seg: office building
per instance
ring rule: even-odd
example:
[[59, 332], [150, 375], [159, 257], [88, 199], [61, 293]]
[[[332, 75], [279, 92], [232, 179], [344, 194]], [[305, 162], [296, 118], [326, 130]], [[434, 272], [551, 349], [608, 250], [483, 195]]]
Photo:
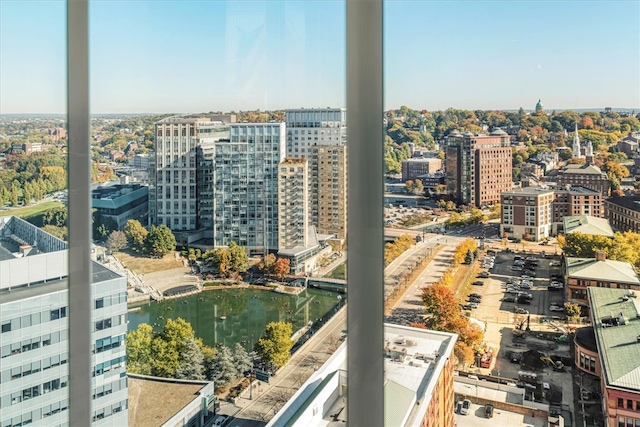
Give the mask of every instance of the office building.
[[[1, 386], [0, 405], [0, 422], [2, 426], [64, 426], [69, 424], [69, 396], [68, 253], [66, 243], [17, 217], [2, 217], [0, 221], [0, 382]], [[91, 315], [92, 368], [90, 378], [93, 395], [91, 414], [94, 426], [121, 426], [127, 424], [128, 403], [125, 364], [125, 344], [127, 303], [126, 298], [126, 278], [92, 261], [92, 288]]]
[[614, 230], [623, 232], [630, 231], [640, 233], [640, 196], [626, 196], [624, 197], [614, 197], [604, 200], [604, 215], [609, 221]]
[[147, 186], [143, 186], [139, 184], [123, 184], [109, 185], [107, 184], [93, 189], [91, 194], [92, 200], [92, 206], [104, 219], [109, 218], [113, 220], [117, 225], [118, 229], [122, 230], [128, 220], [133, 219], [140, 221], [142, 224], [146, 224], [147, 220], [149, 191]]
[[640, 303], [635, 293], [625, 289], [590, 287], [588, 292], [591, 326], [579, 328], [575, 336], [575, 364], [578, 369], [600, 379], [600, 385], [602, 410], [605, 417], [604, 425], [608, 427], [633, 426], [640, 425], [640, 363], [640, 359], [636, 356], [640, 351]]
[[569, 301], [583, 305], [588, 305], [587, 289], [591, 287], [621, 289], [640, 291], [640, 281], [632, 264], [625, 262], [610, 260], [606, 259], [606, 255], [604, 251], [597, 251], [595, 258], [575, 258], [569, 257], [565, 259], [564, 266], [564, 274], [567, 279], [567, 297]]
[[287, 140], [286, 145], [286, 157], [311, 157], [311, 147], [318, 145], [327, 146], [339, 146], [346, 145], [347, 137], [346, 109], [342, 108], [310, 109], [289, 109], [285, 111], [286, 117]]
[[[385, 381], [384, 386], [384, 418], [379, 425], [387, 427], [419, 426], [424, 427], [448, 427], [454, 425], [454, 362], [453, 349], [458, 335], [448, 333], [388, 324], [384, 324], [385, 341], [384, 356]], [[346, 362], [347, 342], [342, 345], [301, 387], [298, 391], [268, 423], [268, 427], [306, 425], [319, 427], [336, 425], [347, 421], [346, 406], [347, 391], [346, 372]]]
[[536, 187], [525, 187], [504, 192], [501, 196], [501, 232], [502, 236], [538, 241], [548, 237], [556, 235], [563, 230], [564, 218], [568, 216], [585, 216], [602, 217], [602, 197], [600, 193], [583, 187], [571, 186], [553, 188], [548, 186], [540, 186]]
[[213, 144], [213, 174], [212, 178], [213, 198], [213, 242], [215, 247], [228, 246], [232, 241], [247, 249], [250, 254], [265, 254], [278, 249], [278, 167], [285, 157], [285, 123], [230, 123], [230, 140], [220, 139]]
[[502, 130], [496, 128], [490, 135], [474, 134], [470, 132], [462, 133], [454, 131], [446, 137], [446, 173], [447, 191], [458, 203], [471, 205], [479, 207], [495, 204], [500, 202], [501, 193], [512, 189], [512, 152], [509, 136]]
[[407, 159], [402, 162], [402, 181], [413, 180], [427, 174], [432, 174], [441, 170], [442, 168], [442, 160], [438, 158], [410, 158], [412, 159]]
[[317, 232], [321, 234], [331, 234], [340, 241], [346, 240], [347, 227], [347, 146], [312, 146], [310, 157], [311, 171], [310, 199], [311, 223], [316, 226]]

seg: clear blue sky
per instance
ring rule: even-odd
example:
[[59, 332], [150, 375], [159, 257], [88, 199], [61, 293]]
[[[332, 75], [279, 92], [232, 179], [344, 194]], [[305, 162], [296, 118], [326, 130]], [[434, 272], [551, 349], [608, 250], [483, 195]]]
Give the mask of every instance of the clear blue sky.
[[[91, 101], [92, 113], [183, 112], [223, 110], [345, 106], [345, 4], [343, 0], [227, 1], [92, 0], [90, 9]], [[633, 0], [615, 1], [414, 1], [387, 0], [385, 4], [385, 108], [408, 107], [433, 110], [446, 108], [481, 109], [532, 109], [540, 97], [547, 109], [621, 107], [640, 108], [640, 2]], [[0, 0], [0, 113], [60, 113], [66, 110], [65, 2], [60, 0]]]

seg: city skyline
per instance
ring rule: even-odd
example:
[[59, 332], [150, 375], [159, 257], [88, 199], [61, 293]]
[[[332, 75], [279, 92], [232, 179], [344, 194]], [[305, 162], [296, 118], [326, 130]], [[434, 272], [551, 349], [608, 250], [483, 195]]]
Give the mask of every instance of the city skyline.
[[[241, 2], [120, 2], [92, 1], [90, 9], [91, 114], [184, 113], [216, 110], [271, 110], [303, 107], [345, 107], [345, 2], [331, 0], [312, 2], [291, 1]], [[627, 1], [603, 2], [426, 2], [385, 1], [385, 110], [405, 105], [415, 109], [442, 110], [449, 108], [492, 110], [531, 109], [540, 98], [548, 111], [568, 109], [602, 109], [606, 107], [637, 109], [640, 105], [640, 4]], [[1, 1], [0, 12], [0, 114], [41, 113], [65, 113], [66, 107], [65, 3], [61, 1]]]

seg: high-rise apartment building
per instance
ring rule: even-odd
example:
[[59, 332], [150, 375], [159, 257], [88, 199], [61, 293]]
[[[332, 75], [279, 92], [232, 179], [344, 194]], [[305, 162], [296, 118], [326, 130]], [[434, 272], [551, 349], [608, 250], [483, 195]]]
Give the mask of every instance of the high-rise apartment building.
[[287, 132], [286, 157], [310, 157], [312, 147], [317, 145], [328, 146], [337, 146], [346, 145], [347, 137], [346, 110], [345, 108], [307, 109], [286, 109], [286, 126]]
[[469, 204], [479, 207], [499, 203], [501, 193], [512, 189], [512, 153], [509, 136], [502, 130], [498, 129], [493, 131], [490, 135], [474, 134], [470, 132], [462, 133], [455, 131], [447, 136], [446, 161], [447, 190], [458, 203]]
[[312, 224], [316, 226], [319, 234], [333, 234], [336, 238], [341, 240], [346, 238], [347, 226], [347, 147], [343, 145], [339, 146], [319, 146], [313, 146], [310, 154], [311, 162], [311, 177], [310, 194], [311, 200], [310, 207]]
[[301, 247], [307, 247], [309, 240], [309, 217], [308, 206], [309, 202], [308, 191], [308, 161], [304, 158], [286, 158], [279, 164], [278, 183], [278, 198], [279, 202], [278, 213], [278, 247], [279, 251]]
[[[0, 402], [0, 422], [2, 426], [64, 426], [69, 424], [69, 395], [68, 252], [66, 243], [17, 217], [2, 217], [0, 221]], [[94, 426], [127, 426], [128, 409], [127, 384], [125, 365], [125, 344], [127, 303], [126, 278], [93, 261], [91, 286], [93, 297], [91, 302], [92, 334], [92, 368], [90, 376], [93, 393], [91, 414]]]
[[232, 241], [243, 247], [251, 253], [263, 253], [278, 250], [278, 167], [285, 157], [285, 123], [234, 123], [230, 125], [230, 140], [220, 139], [214, 143], [212, 184], [213, 192], [213, 236], [214, 246], [228, 246]]

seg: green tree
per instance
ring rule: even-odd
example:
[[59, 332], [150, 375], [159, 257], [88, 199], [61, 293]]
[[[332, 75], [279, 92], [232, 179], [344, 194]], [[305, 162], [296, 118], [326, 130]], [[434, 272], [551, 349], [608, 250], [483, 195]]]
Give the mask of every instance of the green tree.
[[125, 233], [121, 231], [116, 230], [112, 231], [108, 238], [106, 243], [106, 247], [113, 253], [118, 252], [125, 247], [127, 243], [127, 239]]
[[205, 380], [203, 361], [204, 363], [204, 356], [202, 350], [194, 337], [189, 337], [182, 345], [180, 356], [181, 363], [176, 372], [176, 378], [192, 380]]
[[238, 245], [234, 242], [231, 242], [229, 246], [230, 258], [230, 265], [231, 271], [237, 273], [241, 273], [246, 272], [249, 266], [248, 257], [246, 250], [242, 247]]
[[176, 241], [175, 237], [171, 231], [166, 225], [163, 224], [158, 226], [152, 225], [150, 230], [145, 239], [145, 247], [148, 253], [155, 256], [163, 256], [170, 252], [175, 250], [176, 246]]
[[474, 257], [473, 252], [469, 249], [468, 248], [465, 258], [465, 264], [471, 264], [473, 263]]
[[219, 248], [207, 251], [201, 256], [207, 265], [217, 270], [219, 275], [223, 277], [227, 277], [231, 271], [231, 254], [229, 250], [225, 248]]
[[10, 202], [12, 206], [18, 206], [19, 201], [20, 189], [20, 185], [18, 181], [14, 180], [11, 185], [10, 200]]
[[60, 227], [53, 225], [47, 224], [42, 227], [42, 230], [62, 240], [66, 241], [67, 239], [67, 228], [66, 226]]
[[152, 353], [153, 327], [143, 322], [138, 328], [126, 334], [127, 371], [131, 373], [146, 375], [153, 375], [153, 362], [154, 356]]
[[416, 179], [414, 182], [414, 192], [418, 194], [422, 194], [424, 191], [424, 187], [423, 183], [420, 179]]
[[262, 273], [267, 274], [273, 274], [273, 270], [275, 262], [276, 262], [276, 258], [275, 254], [271, 253], [269, 253], [264, 256], [260, 262], [257, 267]]
[[414, 181], [412, 180], [407, 180], [405, 183], [405, 188], [407, 193], [411, 193], [414, 192], [415, 186]]
[[138, 220], [131, 219], [127, 221], [124, 228], [124, 232], [127, 238], [130, 248], [135, 251], [139, 253], [144, 252], [145, 248], [145, 243], [148, 232], [141, 224]]
[[284, 322], [271, 322], [266, 325], [264, 335], [256, 342], [255, 350], [262, 360], [272, 363], [277, 369], [284, 366], [290, 358], [290, 352], [294, 342], [291, 340], [292, 330], [292, 324]]
[[42, 221], [43, 225], [52, 225], [58, 227], [63, 227], [67, 226], [68, 217], [67, 208], [65, 207], [58, 207], [49, 209], [43, 213], [42, 217]]

